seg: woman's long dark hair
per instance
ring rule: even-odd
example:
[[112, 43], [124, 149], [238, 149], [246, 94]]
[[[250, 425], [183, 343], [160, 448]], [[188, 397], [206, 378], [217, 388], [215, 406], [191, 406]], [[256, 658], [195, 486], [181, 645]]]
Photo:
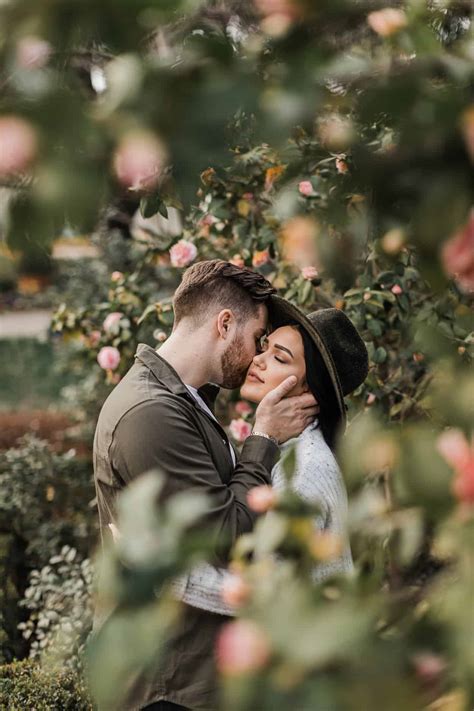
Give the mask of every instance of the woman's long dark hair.
[[318, 402], [320, 409], [318, 419], [324, 439], [333, 452], [336, 446], [337, 436], [341, 423], [341, 416], [333, 384], [323, 358], [305, 329], [295, 321], [287, 319], [272, 324], [274, 329], [288, 325], [297, 328], [302, 337], [304, 348], [304, 353], [306, 368], [306, 379], [309, 389]]
[[303, 342], [306, 368], [306, 379], [309, 389], [317, 400], [320, 408], [318, 419], [324, 439], [333, 452], [335, 450], [338, 431], [341, 424], [341, 416], [333, 384], [321, 354], [304, 328], [298, 325], [298, 329], [302, 337]]

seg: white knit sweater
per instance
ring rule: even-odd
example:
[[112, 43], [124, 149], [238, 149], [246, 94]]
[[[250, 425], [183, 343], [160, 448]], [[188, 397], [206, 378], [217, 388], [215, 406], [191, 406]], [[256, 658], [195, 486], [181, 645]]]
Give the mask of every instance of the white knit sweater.
[[[320, 513], [314, 519], [315, 528], [336, 534], [344, 541], [342, 554], [338, 558], [316, 565], [312, 573], [313, 580], [317, 583], [336, 573], [350, 574], [353, 570], [352, 558], [346, 531], [347, 507], [347, 495], [342, 475], [333, 453], [326, 443], [317, 422], [305, 429], [299, 437], [288, 442], [282, 447], [282, 454], [291, 446], [296, 445], [295, 472], [292, 481], [292, 487], [301, 498], [320, 507]], [[229, 573], [226, 569], [214, 567], [208, 564], [200, 564], [187, 575], [182, 576], [174, 582], [173, 588], [174, 594], [184, 602], [194, 607], [224, 615], [235, 615], [235, 609], [222, 601], [221, 593], [223, 582]], [[280, 459], [271, 472], [272, 484], [277, 490], [284, 490], [286, 482]]]

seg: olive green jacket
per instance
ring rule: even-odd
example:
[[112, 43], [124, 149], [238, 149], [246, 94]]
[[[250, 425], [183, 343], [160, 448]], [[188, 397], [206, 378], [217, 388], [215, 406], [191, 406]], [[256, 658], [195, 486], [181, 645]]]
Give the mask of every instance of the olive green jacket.
[[[205, 494], [212, 504], [199, 523], [203, 530], [208, 529], [214, 543], [215, 563], [225, 565], [229, 551], [236, 539], [253, 528], [257, 514], [249, 509], [246, 498], [250, 488], [270, 483], [271, 470], [279, 455], [279, 450], [270, 440], [257, 436], [247, 438], [234, 469], [226, 433], [223, 428], [199, 406], [171, 366], [148, 345], [139, 344], [134, 364], [106, 400], [100, 413], [94, 440], [94, 471], [102, 539], [110, 535], [107, 524], [116, 523], [117, 497], [128, 483], [146, 471], [158, 469], [165, 474], [165, 484], [162, 494], [162, 500], [183, 491], [194, 491]], [[202, 613], [196, 614], [197, 630], [193, 629], [193, 611], [187, 611], [186, 634], [178, 634], [180, 649], [174, 648], [167, 658], [168, 667], [184, 654], [199, 678], [199, 698], [195, 698], [196, 685], [186, 688], [187, 679], [176, 673], [170, 676], [169, 669], [160, 669], [145, 689], [137, 690], [136, 698], [126, 709], [135, 709], [162, 698], [195, 708], [208, 708], [213, 691], [214, 679], [203, 669], [203, 678], [199, 677], [199, 663], [208, 654], [212, 659], [214, 639], [210, 639], [204, 655], [201, 635], [199, 652], [194, 638], [206, 627]], [[207, 385], [199, 391], [211, 409], [219, 388]]]

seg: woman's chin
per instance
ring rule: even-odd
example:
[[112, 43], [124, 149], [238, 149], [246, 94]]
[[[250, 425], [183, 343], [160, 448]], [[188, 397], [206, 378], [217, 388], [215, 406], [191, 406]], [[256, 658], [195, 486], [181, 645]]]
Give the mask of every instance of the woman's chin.
[[252, 383], [246, 381], [241, 388], [240, 393], [240, 397], [250, 402], [256, 403], [260, 402], [264, 395], [261, 391], [261, 386], [259, 389], [259, 385]]

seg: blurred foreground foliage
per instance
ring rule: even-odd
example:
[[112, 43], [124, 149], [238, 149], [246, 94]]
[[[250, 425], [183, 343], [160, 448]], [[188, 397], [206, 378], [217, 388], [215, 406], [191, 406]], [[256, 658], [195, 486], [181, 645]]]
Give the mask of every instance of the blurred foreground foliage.
[[[310, 537], [308, 514], [283, 499], [237, 547], [233, 567], [246, 592], [237, 621], [227, 629], [220, 648], [223, 708], [237, 711], [294, 707], [334, 709], [469, 709], [474, 702], [472, 586], [474, 506], [472, 328], [473, 254], [474, 50], [471, 3], [406, 0], [388, 13], [381, 2], [364, 2], [192, 3], [36, 4], [10, 1], [2, 4], [1, 59], [8, 73], [1, 95], [0, 117], [22, 118], [33, 133], [30, 154], [14, 154], [19, 171], [3, 170], [6, 189], [12, 192], [6, 236], [12, 249], [45, 248], [64, 227], [94, 234], [107, 260], [114, 254], [104, 300], [70, 298], [57, 310], [52, 327], [74, 346], [75, 362], [83, 368], [92, 413], [131, 364], [138, 340], [161, 343], [170, 331], [173, 317], [170, 300], [183, 268], [196, 259], [220, 257], [262, 271], [282, 295], [308, 310], [326, 306], [342, 308], [353, 319], [368, 346], [371, 368], [367, 382], [350, 398], [350, 426], [338, 449], [350, 496], [349, 526], [356, 567], [354, 579], [331, 579], [314, 589], [308, 582], [308, 564], [332, 557], [335, 542]], [[119, 705], [125, 676], [153, 660], [179, 610], [167, 591], [167, 582], [201, 556], [187, 545], [186, 526], [200, 510], [184, 505], [172, 517], [151, 507], [157, 480], [140, 482], [123, 500], [124, 540], [104, 556], [105, 605], [117, 608], [91, 646], [91, 682], [98, 700]], [[237, 415], [233, 393], [220, 399], [223, 419]], [[124, 635], [129, 642], [125, 655], [113, 654]], [[143, 518], [130, 516], [130, 508], [146, 512]]]

